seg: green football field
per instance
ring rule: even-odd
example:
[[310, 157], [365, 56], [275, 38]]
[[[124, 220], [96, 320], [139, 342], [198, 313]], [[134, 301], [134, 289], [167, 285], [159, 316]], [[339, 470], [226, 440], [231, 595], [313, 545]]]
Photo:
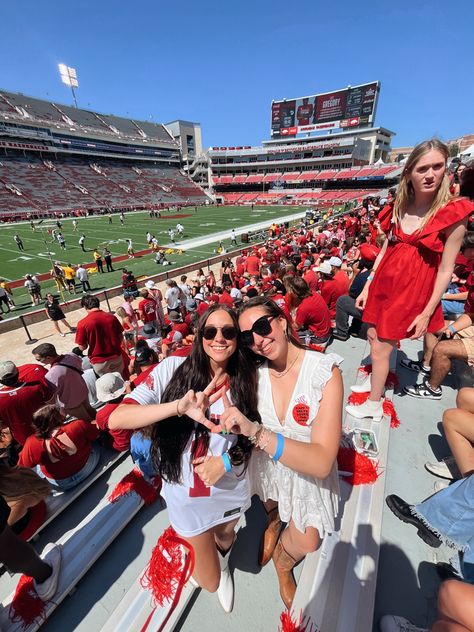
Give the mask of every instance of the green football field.
[[[182, 241], [207, 236], [226, 230], [227, 236], [223, 241], [227, 250], [231, 252], [230, 235], [231, 229], [268, 221], [269, 226], [275, 218], [301, 213], [303, 207], [258, 206], [254, 208], [241, 206], [209, 207], [203, 206], [194, 211], [194, 207], [175, 212], [165, 212], [160, 219], [150, 218], [148, 213], [125, 213], [124, 227], [120, 225], [119, 216], [114, 214], [110, 225], [107, 216], [78, 218], [78, 230], [74, 233], [72, 219], [62, 219], [62, 233], [66, 241], [66, 250], [61, 249], [57, 242], [52, 242], [48, 229], [57, 228], [54, 221], [46, 220], [33, 232], [29, 224], [1, 225], [0, 230], [0, 276], [8, 280], [16, 280], [28, 273], [43, 273], [51, 270], [51, 259], [74, 264], [93, 262], [93, 250], [108, 245], [113, 257], [127, 255], [126, 238], [131, 238], [135, 252], [148, 248], [146, 240], [147, 230], [156, 237], [160, 245], [169, 243], [168, 229], [181, 221], [185, 230]], [[136, 276], [154, 274], [206, 259], [214, 255], [217, 241], [190, 249], [181, 254], [174, 254], [166, 257], [174, 263], [172, 267], [164, 267], [155, 263], [153, 254], [148, 254], [132, 259], [126, 259], [113, 265], [118, 271], [100, 275], [90, 275], [92, 290], [100, 290], [120, 284], [121, 268], [126, 267], [132, 270]], [[23, 287], [17, 287], [13, 293], [18, 311], [27, 311], [30, 305], [29, 297]], [[55, 288], [54, 282], [45, 280], [42, 284], [43, 296], [47, 290]], [[24, 251], [19, 250], [13, 238], [16, 233], [22, 238]], [[87, 252], [83, 253], [78, 243], [81, 234], [86, 234], [85, 247]], [[178, 249], [181, 241], [177, 241]]]

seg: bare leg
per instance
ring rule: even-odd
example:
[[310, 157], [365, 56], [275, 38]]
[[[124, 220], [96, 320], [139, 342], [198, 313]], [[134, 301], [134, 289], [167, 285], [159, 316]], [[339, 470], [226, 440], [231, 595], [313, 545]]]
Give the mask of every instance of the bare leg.
[[386, 380], [389, 373], [389, 367], [390, 355], [396, 344], [396, 341], [381, 339], [378, 338], [375, 327], [370, 326], [367, 333], [371, 348], [372, 369], [371, 382], [371, 390], [369, 399], [373, 401], [379, 401], [383, 396]]
[[215, 540], [217, 545], [222, 553], [226, 553], [230, 548], [233, 544], [235, 537], [235, 526], [237, 525], [238, 519], [233, 521], [216, 526], [214, 529]]
[[70, 331], [73, 331], [73, 327], [70, 325], [66, 319], [63, 319], [62, 322], [68, 327]]
[[438, 619], [432, 628], [432, 632], [474, 632], [474, 586], [457, 580], [447, 580], [441, 586], [438, 595]]
[[456, 407], [474, 413], [474, 388], [464, 387], [459, 390], [456, 401]]
[[193, 537], [185, 538], [194, 549], [195, 559], [195, 565], [193, 573], [193, 577], [198, 584], [204, 589], [210, 592], [216, 592], [218, 588], [220, 580], [220, 567], [217, 552], [216, 544], [213, 530], [209, 530], [204, 533]]
[[62, 333], [60, 329], [58, 321], [52, 321], [53, 323], [53, 327], [59, 334], [63, 334]]
[[435, 334], [427, 332], [424, 337], [423, 345], [424, 343], [423, 365], [426, 367], [430, 366], [432, 354], [434, 349], [438, 342], [438, 338]]
[[474, 450], [473, 446], [474, 440], [474, 415], [470, 412], [459, 409], [447, 409], [443, 415], [443, 425], [446, 437], [458, 467], [463, 477], [466, 476], [474, 471]]
[[287, 552], [296, 562], [302, 559], [309, 553], [318, 550], [321, 544], [321, 539], [317, 528], [307, 527], [304, 533], [303, 533], [297, 529], [292, 519], [281, 536], [282, 544]]
[[451, 359], [458, 359], [467, 360], [467, 355], [465, 347], [461, 340], [448, 340], [440, 341], [435, 347], [432, 354], [431, 363], [431, 374], [428, 381], [431, 388], [435, 390], [439, 388], [442, 382], [449, 372], [451, 368]]

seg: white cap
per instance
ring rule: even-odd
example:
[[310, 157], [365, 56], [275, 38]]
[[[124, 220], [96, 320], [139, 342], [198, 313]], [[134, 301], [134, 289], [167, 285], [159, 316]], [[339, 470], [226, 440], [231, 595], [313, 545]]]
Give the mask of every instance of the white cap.
[[329, 261], [323, 261], [320, 266], [314, 268], [314, 271], [329, 275], [332, 273], [332, 269]]
[[342, 260], [338, 257], [333, 256], [328, 261], [331, 266], [337, 267], [341, 267], [342, 265]]
[[104, 403], [114, 399], [125, 393], [125, 382], [121, 375], [117, 371], [112, 373], [108, 373], [98, 378], [96, 382], [96, 392], [98, 401], [104, 402]]

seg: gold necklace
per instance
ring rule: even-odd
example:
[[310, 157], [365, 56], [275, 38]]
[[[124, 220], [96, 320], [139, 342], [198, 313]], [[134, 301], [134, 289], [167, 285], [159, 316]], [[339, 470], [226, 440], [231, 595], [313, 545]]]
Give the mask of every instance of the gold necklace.
[[279, 379], [285, 376], [291, 369], [299, 358], [300, 353], [299, 350], [295, 358], [289, 366], [284, 371], [280, 372], [279, 372], [274, 369], [269, 370], [273, 372], [272, 374], [275, 378]]

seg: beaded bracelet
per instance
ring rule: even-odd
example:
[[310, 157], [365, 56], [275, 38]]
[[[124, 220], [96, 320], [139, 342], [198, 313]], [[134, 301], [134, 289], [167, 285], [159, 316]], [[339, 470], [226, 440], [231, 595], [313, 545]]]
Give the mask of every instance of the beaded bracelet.
[[258, 428], [256, 432], [253, 436], [247, 438], [252, 445], [256, 445], [258, 443], [261, 433], [263, 429], [263, 425], [258, 422], [254, 422], [254, 424], [258, 426]]
[[262, 450], [266, 450], [265, 449], [269, 444], [271, 437], [272, 432], [265, 428], [263, 428], [261, 432], [261, 434], [258, 441], [257, 440], [256, 446]]

